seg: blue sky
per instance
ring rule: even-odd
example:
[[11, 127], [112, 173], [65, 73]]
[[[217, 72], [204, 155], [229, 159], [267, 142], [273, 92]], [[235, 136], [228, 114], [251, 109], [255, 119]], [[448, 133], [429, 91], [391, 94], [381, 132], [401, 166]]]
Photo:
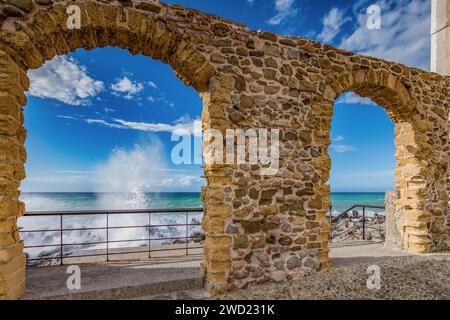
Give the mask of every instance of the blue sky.
[[[203, 182], [201, 165], [174, 165], [169, 155], [176, 142], [171, 141], [171, 132], [178, 128], [192, 129], [192, 123], [200, 118], [202, 106], [200, 98], [193, 88], [184, 86], [167, 65], [140, 55], [133, 56], [123, 49], [108, 47], [90, 51], [80, 50], [65, 56], [55, 58], [39, 69], [30, 72], [31, 86], [25, 111], [25, 125], [28, 130], [26, 145], [28, 153], [27, 177], [20, 188], [24, 191], [199, 191]], [[429, 26], [430, 4], [428, 0], [358, 1], [260, 0], [219, 0], [213, 1], [195, 0], [181, 1], [176, 3], [245, 23], [252, 29], [262, 29], [282, 34], [304, 36], [357, 52], [397, 61], [425, 69], [429, 69]], [[382, 108], [365, 99], [348, 93], [336, 102], [332, 128], [333, 143], [330, 149], [333, 164], [330, 182], [333, 191], [385, 191], [394, 186], [393, 171], [395, 167], [393, 124]], [[375, 2], [381, 7], [382, 30], [368, 30], [365, 25], [367, 19], [366, 8]]]

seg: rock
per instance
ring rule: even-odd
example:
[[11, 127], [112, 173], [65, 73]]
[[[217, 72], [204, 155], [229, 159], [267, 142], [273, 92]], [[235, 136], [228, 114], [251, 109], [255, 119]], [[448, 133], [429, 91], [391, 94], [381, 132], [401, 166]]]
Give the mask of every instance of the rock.
[[226, 229], [226, 233], [231, 234], [236, 234], [238, 232], [238, 228], [237, 226], [233, 224], [229, 224]]
[[249, 197], [254, 200], [257, 200], [259, 196], [259, 191], [257, 189], [251, 188], [253, 189], [250, 189], [249, 193]]
[[281, 228], [282, 231], [286, 233], [287, 233], [291, 232], [292, 228], [290, 224], [284, 224]]
[[266, 190], [262, 191], [261, 195], [261, 199], [264, 200], [272, 200], [272, 197], [279, 191], [276, 189], [268, 189], [270, 190]]
[[212, 29], [215, 35], [222, 37], [226, 36], [228, 34], [229, 30], [229, 26], [223, 23], [217, 23], [212, 25]]
[[251, 40], [247, 41], [246, 44], [247, 48], [252, 49], [252, 50], [256, 48], [255, 41]]
[[242, 226], [244, 230], [247, 234], [253, 234], [261, 231], [261, 222], [259, 221], [251, 221], [241, 220], [243, 221], [239, 221]]
[[23, 17], [25, 13], [23, 11], [16, 7], [10, 5], [6, 5], [2, 10], [3, 14], [10, 17]]
[[259, 34], [259, 36], [263, 39], [268, 40], [274, 42], [276, 42], [278, 39], [277, 35], [274, 34], [270, 32], [264, 31]]
[[279, 43], [282, 44], [294, 47], [296, 46], [296, 43], [293, 41], [289, 39], [281, 39], [280, 38]]
[[293, 242], [296, 244], [301, 244], [299, 245], [306, 244], [308, 239], [305, 237], [299, 237]]
[[52, 0], [36, 0], [36, 4], [37, 3], [41, 5], [49, 5], [54, 1]]
[[314, 259], [310, 257], [305, 257], [303, 261], [303, 266], [307, 268], [316, 269], [318, 266], [319, 265], [317, 261]]
[[298, 136], [294, 133], [289, 131], [284, 134], [284, 141], [296, 141], [298, 138]]
[[265, 66], [271, 68], [276, 68], [274, 69], [278, 68], [278, 65], [277, 61], [273, 58], [268, 58], [264, 60]]
[[261, 267], [270, 267], [270, 260], [267, 254], [266, 254], [259, 253], [255, 255], [255, 256], [258, 262]]
[[289, 258], [286, 263], [286, 267], [288, 270], [292, 270], [294, 269], [302, 266], [302, 262], [301, 259], [296, 256], [293, 256]]
[[153, 3], [144, 2], [140, 2], [136, 7], [138, 9], [155, 13], [157, 14], [160, 13], [161, 9], [162, 8], [158, 5]]
[[133, 7], [133, 2], [130, 0], [118, 0], [120, 4], [124, 7]]
[[292, 238], [288, 236], [284, 236], [282, 237], [278, 240], [278, 244], [279, 243], [284, 246], [288, 246], [292, 244], [293, 242]]
[[28, 13], [31, 12], [32, 8], [33, 8], [33, 4], [32, 0], [8, 0], [8, 3]]
[[249, 245], [248, 237], [245, 235], [242, 235], [238, 236], [234, 239], [233, 248], [236, 249], [244, 249], [248, 247]]
[[283, 271], [274, 271], [270, 273], [270, 278], [274, 281], [279, 282], [285, 280], [286, 276], [286, 273]]
[[217, 47], [231, 47], [232, 43], [230, 39], [220, 39], [212, 41], [213, 45]]
[[264, 44], [263, 48], [262, 49], [263, 53], [267, 54], [268, 55], [279, 57], [281, 56], [280, 50], [278, 46], [268, 44]]
[[280, 226], [278, 224], [271, 222], [267, 222], [269, 223], [264, 223], [262, 226], [262, 230], [266, 232], [272, 230], [276, 229]]

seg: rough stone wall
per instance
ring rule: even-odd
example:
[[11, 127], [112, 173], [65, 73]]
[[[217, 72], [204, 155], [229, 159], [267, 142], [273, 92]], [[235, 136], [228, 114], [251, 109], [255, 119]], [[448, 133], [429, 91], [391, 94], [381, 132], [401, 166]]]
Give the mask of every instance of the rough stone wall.
[[[450, 78], [395, 63], [358, 55], [303, 38], [279, 36], [266, 32], [251, 31], [242, 24], [175, 5], [167, 5], [152, 1], [98, 1], [0, 0], [0, 76], [0, 160], [0, 298], [15, 298], [23, 294], [24, 260], [15, 222], [23, 211], [23, 206], [18, 200], [18, 186], [24, 176], [23, 165], [25, 160], [23, 119], [21, 109], [26, 101], [23, 91], [28, 87], [26, 70], [40, 67], [45, 61], [78, 48], [91, 49], [108, 45], [116, 46], [160, 60], [170, 65], [181, 79], [200, 93], [204, 104], [202, 119], [204, 129], [265, 129], [280, 129], [280, 168], [276, 176], [261, 176], [259, 165], [205, 164], [206, 187], [202, 193], [205, 211], [203, 226], [206, 235], [203, 266], [207, 287], [214, 292], [246, 287], [252, 283], [261, 283], [270, 279], [282, 280], [330, 267], [328, 252], [329, 221], [324, 217], [330, 205], [330, 188], [327, 184], [331, 163], [327, 152], [334, 100], [342, 93], [352, 91], [370, 98], [385, 108], [395, 125], [398, 166], [396, 172], [398, 196], [395, 206], [403, 215], [402, 237], [405, 249], [418, 253], [444, 250], [447, 244], [448, 197], [447, 188], [448, 181], [449, 141], [448, 123]], [[71, 3], [81, 7], [81, 29], [68, 30], [66, 9]], [[204, 139], [204, 151], [212, 142]]]

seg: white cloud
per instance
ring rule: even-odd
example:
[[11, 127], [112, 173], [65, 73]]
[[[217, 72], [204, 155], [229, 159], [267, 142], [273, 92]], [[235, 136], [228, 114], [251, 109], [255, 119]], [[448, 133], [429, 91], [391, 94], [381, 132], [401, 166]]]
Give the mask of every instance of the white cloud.
[[116, 80], [116, 82], [111, 85], [111, 89], [113, 90], [113, 94], [118, 95], [116, 96], [121, 96], [126, 99], [129, 100], [133, 99], [134, 97], [144, 89], [144, 84], [139, 82], [134, 82], [131, 80], [126, 76]]
[[95, 172], [94, 171], [90, 171], [74, 170], [56, 170], [53, 172], [59, 173], [76, 174], [95, 174]]
[[354, 147], [350, 145], [340, 144], [333, 144], [335, 145], [331, 145], [331, 149], [332, 148], [334, 152], [340, 153], [344, 153], [348, 152], [355, 151], [355, 149]]
[[102, 119], [85, 119], [83, 120], [89, 124], [98, 124], [103, 125], [107, 127], [115, 128], [120, 129], [126, 129], [126, 126], [123, 126], [121, 125], [108, 122]]
[[366, 25], [368, 17], [366, 11], [367, 7], [372, 4], [372, 1], [358, 1], [354, 10], [357, 14], [357, 18], [358, 24], [355, 28], [352, 33], [344, 37], [340, 45], [341, 48], [353, 51], [359, 53], [390, 60], [425, 69], [429, 69], [430, 35], [430, 0], [398, 0], [394, 1], [380, 0], [375, 3], [381, 7], [381, 30], [369, 30]]
[[294, 1], [295, 0], [275, 0], [275, 10], [276, 12], [274, 16], [267, 21], [268, 24], [273, 25], [279, 25], [283, 23], [287, 19], [293, 17], [298, 14], [298, 10], [294, 8], [293, 9]]
[[64, 57], [58, 56], [47, 62], [39, 69], [29, 71], [30, 83], [30, 87], [29, 94], [41, 98], [49, 98], [57, 100], [70, 105], [85, 105], [90, 103], [89, 99], [97, 95], [104, 87], [103, 82], [92, 78], [88, 75], [87, 68], [79, 63], [76, 59], [69, 57]]
[[341, 135], [337, 136], [337, 137], [333, 139], [333, 141], [338, 142], [342, 141], [346, 138], [342, 135]]
[[150, 88], [154, 88], [154, 89], [158, 88], [158, 87], [155, 82], [151, 81], [149, 81], [148, 84]]
[[320, 41], [326, 42], [330, 42], [341, 30], [342, 26], [347, 22], [352, 19], [349, 17], [345, 17], [345, 10], [341, 10], [335, 7], [331, 9], [329, 13], [324, 16], [322, 20], [323, 25], [323, 29], [317, 37]]
[[115, 118], [107, 120], [103, 119], [86, 118], [61, 115], [57, 117], [72, 120], [80, 120], [92, 125], [99, 125], [119, 129], [130, 129], [156, 133], [160, 132], [173, 133], [177, 132], [181, 135], [188, 133], [197, 136], [201, 136], [202, 132], [200, 119], [192, 119], [187, 115], [180, 117], [171, 124], [169, 123], [155, 123], [131, 121]]
[[197, 128], [197, 131], [194, 130], [195, 126], [195, 121], [187, 122], [177, 122], [176, 120], [174, 124], [160, 123], [136, 122], [132, 121], [128, 121], [120, 119], [113, 119], [113, 121], [123, 128], [133, 129], [142, 131], [151, 132], [165, 132], [172, 133], [177, 131], [181, 133], [185, 132], [189, 132], [191, 135], [195, 132], [201, 132], [201, 128]]
[[362, 97], [352, 92], [347, 92], [343, 94], [342, 94], [335, 103], [338, 104], [357, 104], [368, 105], [372, 105], [376, 106], [377, 104], [373, 102], [370, 98], [364, 97]]
[[71, 120], [79, 120], [76, 118], [71, 116], [61, 115], [57, 115], [57, 118], [59, 118]]

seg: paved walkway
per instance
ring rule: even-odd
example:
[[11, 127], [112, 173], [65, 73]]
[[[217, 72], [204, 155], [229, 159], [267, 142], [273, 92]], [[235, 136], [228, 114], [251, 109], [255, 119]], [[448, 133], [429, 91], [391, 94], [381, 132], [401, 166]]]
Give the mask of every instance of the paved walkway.
[[[334, 266], [330, 272], [314, 274], [293, 282], [271, 283], [246, 290], [228, 294], [219, 298], [230, 299], [293, 299], [300, 298], [304, 299], [321, 298], [325, 299], [348, 298], [444, 298], [449, 296], [450, 254], [420, 256], [385, 248], [384, 244], [371, 241], [351, 241], [332, 244], [330, 253]], [[27, 294], [24, 299], [138, 299], [142, 300], [157, 299], [207, 299], [211, 297], [203, 288], [203, 281], [200, 271], [200, 256], [187, 256], [189, 257], [163, 258], [137, 262], [98, 263], [81, 265], [81, 290], [71, 291], [67, 289], [66, 282], [70, 275], [66, 273], [67, 266], [32, 267], [27, 270]], [[385, 271], [383, 280], [389, 285], [385, 291], [366, 291], [367, 265], [379, 264]]]
[[203, 279], [200, 270], [200, 260], [193, 257], [184, 257], [186, 258], [156, 259], [144, 262], [96, 264], [79, 265], [81, 273], [81, 290], [68, 290], [66, 282], [70, 275], [67, 271], [68, 266], [55, 266], [35, 267], [27, 269], [26, 280], [26, 295], [23, 299], [125, 299], [146, 296], [158, 295], [185, 290], [202, 289]]
[[373, 263], [396, 257], [400, 257], [413, 256], [414, 254], [398, 250], [386, 248], [383, 242], [359, 240], [353, 240], [351, 241], [339, 242], [330, 244], [330, 257], [332, 260], [334, 266], [347, 265], [361, 263]]

